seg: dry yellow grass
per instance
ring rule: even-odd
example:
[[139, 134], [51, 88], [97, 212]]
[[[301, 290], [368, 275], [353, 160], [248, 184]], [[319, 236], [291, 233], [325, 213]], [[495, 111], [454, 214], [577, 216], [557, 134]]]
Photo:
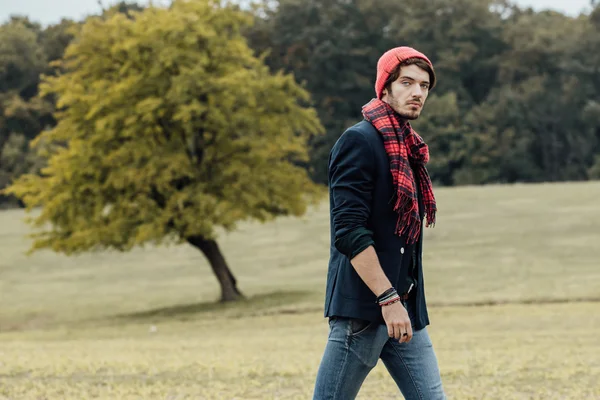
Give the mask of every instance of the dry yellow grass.
[[[0, 212], [0, 399], [309, 399], [314, 379], [328, 330], [321, 311], [329, 241], [327, 210], [325, 205], [300, 220], [285, 219], [263, 226], [248, 224], [220, 241], [248, 299], [245, 303], [222, 307], [211, 303], [218, 293], [215, 281], [200, 254], [188, 247], [140, 249], [126, 254], [106, 253], [67, 258], [44, 251], [28, 258], [22, 254], [29, 244], [22, 238], [27, 231], [20, 211]], [[471, 187], [437, 190], [441, 211], [436, 229], [427, 231], [425, 266], [427, 297], [432, 306], [430, 331], [438, 356], [445, 387], [450, 399], [600, 399], [600, 222], [600, 183]], [[359, 399], [402, 399], [383, 367], [378, 364], [362, 388]]]

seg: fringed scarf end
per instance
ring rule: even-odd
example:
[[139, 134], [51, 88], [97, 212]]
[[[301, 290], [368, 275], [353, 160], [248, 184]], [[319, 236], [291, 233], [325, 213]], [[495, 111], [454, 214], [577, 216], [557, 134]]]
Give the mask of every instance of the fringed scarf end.
[[428, 209], [426, 213], [426, 218], [427, 220], [426, 227], [431, 227], [431, 228], [435, 227], [436, 219], [436, 210], [434, 209]]
[[395, 204], [393, 208], [394, 211], [399, 213], [404, 210], [407, 214], [415, 207], [410, 207], [408, 206], [412, 203], [412, 199], [408, 196], [404, 194], [398, 195], [396, 192], [396, 199]]
[[415, 244], [419, 236], [420, 230], [421, 222], [417, 215], [409, 211], [403, 215], [399, 219], [397, 223], [396, 229], [398, 236], [407, 235], [407, 244]]

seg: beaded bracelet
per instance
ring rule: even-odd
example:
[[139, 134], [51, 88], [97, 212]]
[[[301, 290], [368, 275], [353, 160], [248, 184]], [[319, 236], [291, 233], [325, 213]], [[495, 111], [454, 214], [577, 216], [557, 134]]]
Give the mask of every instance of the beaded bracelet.
[[381, 306], [392, 304], [395, 302], [400, 300], [400, 297], [395, 289], [396, 288], [391, 287], [393, 288], [388, 289], [377, 298], [377, 303]]
[[400, 297], [398, 297], [394, 299], [382, 304], [380, 304], [381, 307], [386, 306], [399, 302], [401, 300]]

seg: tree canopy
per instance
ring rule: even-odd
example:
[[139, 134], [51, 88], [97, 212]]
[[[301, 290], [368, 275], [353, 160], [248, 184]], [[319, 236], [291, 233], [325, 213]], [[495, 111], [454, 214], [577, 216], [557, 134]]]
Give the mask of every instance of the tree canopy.
[[[248, 16], [231, 6], [221, 6], [218, 1], [205, 0], [190, 2], [177, 0], [168, 8], [149, 7], [128, 17], [120, 13], [104, 18], [91, 18], [84, 24], [58, 64], [62, 72], [54, 76], [45, 76], [41, 85], [42, 95], [57, 96], [57, 126], [40, 134], [33, 143], [43, 146], [48, 155], [48, 165], [38, 174], [23, 175], [6, 191], [22, 199], [29, 208], [42, 207], [33, 223], [41, 229], [34, 234], [34, 249], [47, 248], [68, 254], [104, 248], [123, 250], [148, 242], [188, 241], [207, 253], [200, 243], [213, 243], [218, 228], [232, 230], [241, 219], [265, 221], [280, 215], [301, 215], [309, 203], [320, 198], [322, 191], [311, 181], [303, 164], [308, 159], [307, 141], [323, 131], [314, 109], [308, 108], [309, 94], [296, 83], [291, 75], [271, 73], [261, 58], [254, 55], [240, 30], [250, 22]], [[235, 297], [234, 288], [222, 295]]]

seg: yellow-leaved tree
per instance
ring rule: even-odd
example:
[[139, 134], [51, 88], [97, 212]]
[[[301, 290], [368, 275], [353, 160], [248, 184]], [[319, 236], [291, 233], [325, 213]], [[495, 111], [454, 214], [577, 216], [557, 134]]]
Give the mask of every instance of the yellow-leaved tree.
[[235, 7], [213, 0], [174, 0], [168, 8], [149, 7], [141, 12], [90, 19], [80, 27], [59, 66], [62, 73], [55, 77], [43, 77], [41, 95], [54, 95], [57, 99], [57, 127], [40, 134], [33, 143], [48, 152], [48, 165], [40, 175], [24, 175], [5, 191], [22, 199], [29, 209], [41, 209], [29, 222], [36, 228], [32, 250], [47, 248], [67, 254], [106, 249], [125, 251], [143, 243], [186, 242], [198, 248], [207, 258], [221, 286], [221, 301], [235, 300], [242, 295], [216, 241], [218, 228], [233, 230], [239, 221], [247, 219], [266, 221], [281, 215], [302, 215], [309, 204], [318, 200], [323, 191], [312, 182], [302, 164], [307, 161], [307, 140], [323, 131], [314, 109], [308, 107], [309, 95], [290, 75], [270, 73], [262, 58], [254, 55], [240, 32], [252, 19]]

